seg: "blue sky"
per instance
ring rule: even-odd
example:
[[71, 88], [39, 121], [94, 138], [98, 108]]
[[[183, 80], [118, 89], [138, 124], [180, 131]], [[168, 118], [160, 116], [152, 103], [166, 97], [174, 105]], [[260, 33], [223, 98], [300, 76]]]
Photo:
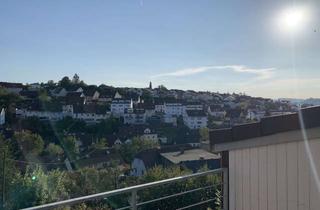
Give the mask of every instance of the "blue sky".
[[280, 97], [320, 97], [320, 58], [320, 10], [320, 2], [316, 0], [296, 1], [296, 5], [310, 8], [310, 19], [298, 33], [294, 35], [282, 32], [275, 25], [275, 20], [282, 10], [291, 6], [293, 1], [285, 0], [235, 0], [231, 1], [205, 0], [113, 0], [57, 0], [53, 1], [35, 0], [0, 0], [0, 80], [16, 82], [32, 82], [53, 80], [57, 81], [64, 76], [71, 76], [76, 73], [89, 84], [104, 84], [117, 86], [146, 87], [151, 80], [156, 85], [163, 84], [169, 88], [204, 90], [224, 92], [244, 92], [251, 95], [275, 98]]

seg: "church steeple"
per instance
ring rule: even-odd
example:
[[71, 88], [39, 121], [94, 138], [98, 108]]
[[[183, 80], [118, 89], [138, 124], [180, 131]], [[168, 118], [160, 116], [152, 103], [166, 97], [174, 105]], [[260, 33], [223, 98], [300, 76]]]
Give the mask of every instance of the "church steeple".
[[149, 89], [152, 89], [152, 82], [150, 80], [149, 85]]

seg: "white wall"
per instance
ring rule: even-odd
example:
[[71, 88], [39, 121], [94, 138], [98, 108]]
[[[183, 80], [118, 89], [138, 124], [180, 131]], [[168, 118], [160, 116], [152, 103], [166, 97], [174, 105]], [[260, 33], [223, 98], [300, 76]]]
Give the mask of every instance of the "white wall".
[[136, 176], [141, 176], [145, 173], [146, 169], [144, 163], [141, 159], [135, 158], [134, 159], [131, 165], [132, 169], [131, 175]]
[[[310, 166], [306, 151], [304, 141], [292, 142], [251, 148], [247, 149], [240, 149], [229, 151], [229, 210], [320, 210], [320, 194], [315, 181], [315, 176], [311, 173]], [[320, 174], [320, 139], [309, 140], [311, 152], [315, 161], [317, 173]]]
[[5, 109], [3, 108], [1, 109], [0, 110], [0, 125], [6, 124], [5, 123]]
[[197, 129], [207, 127], [207, 117], [194, 117], [184, 116], [183, 118], [184, 124], [190, 128], [191, 129]]

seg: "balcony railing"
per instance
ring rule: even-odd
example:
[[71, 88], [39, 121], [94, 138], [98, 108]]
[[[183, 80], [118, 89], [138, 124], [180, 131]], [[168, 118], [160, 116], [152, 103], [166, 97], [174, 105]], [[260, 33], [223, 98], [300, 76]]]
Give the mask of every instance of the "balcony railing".
[[[220, 201], [220, 209], [227, 210], [228, 208], [228, 169], [224, 168], [220, 168], [222, 169], [217, 169], [173, 178], [148, 183], [105, 192], [90, 195], [57, 202], [42, 205], [23, 209], [26, 210], [35, 210], [52, 209], [60, 207], [68, 206], [72, 206], [78, 204], [90, 201], [101, 200], [106, 200], [111, 197], [121, 195], [125, 196], [129, 194], [128, 201], [129, 205], [114, 209], [121, 210], [129, 209], [136, 210], [139, 208], [152, 203], [161, 202], [167, 199], [185, 195], [191, 193], [199, 193], [206, 190], [213, 189], [219, 191], [220, 199], [215, 195], [204, 200], [202, 199], [194, 203], [179, 207], [179, 210], [195, 208], [206, 205], [215, 205], [214, 203], [219, 199]], [[199, 188], [190, 189], [172, 194], [160, 197], [145, 201], [140, 201], [139, 199], [138, 192], [162, 186], [170, 186], [170, 184], [176, 184], [180, 182], [186, 181], [190, 179], [197, 179], [197, 178], [210, 176], [211, 175], [217, 175], [220, 181], [211, 185], [198, 187]]]

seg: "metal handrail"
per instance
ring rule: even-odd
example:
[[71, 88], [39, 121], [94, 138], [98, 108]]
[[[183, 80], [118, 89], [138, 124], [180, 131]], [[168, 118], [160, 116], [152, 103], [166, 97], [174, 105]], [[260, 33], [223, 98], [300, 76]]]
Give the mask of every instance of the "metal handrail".
[[[183, 181], [188, 179], [200, 177], [205, 176], [212, 174], [225, 174], [227, 171], [227, 169], [221, 168], [219, 169], [211, 170], [183, 176], [176, 177], [168, 179], [147, 183], [133, 186], [120, 189], [89, 195], [75, 198], [56, 202], [51, 203], [23, 209], [24, 210], [37, 210], [50, 209], [68, 205], [72, 205], [88, 201], [104, 198], [126, 193], [131, 193], [131, 209], [136, 210], [138, 205], [137, 200], [137, 192], [144, 189], [157, 186], [162, 185]], [[224, 185], [223, 190], [227, 189], [225, 186], [226, 184], [222, 184]], [[223, 183], [227, 180], [228, 179], [224, 179]], [[223, 196], [226, 196], [225, 191]], [[123, 208], [129, 208], [128, 206]]]

